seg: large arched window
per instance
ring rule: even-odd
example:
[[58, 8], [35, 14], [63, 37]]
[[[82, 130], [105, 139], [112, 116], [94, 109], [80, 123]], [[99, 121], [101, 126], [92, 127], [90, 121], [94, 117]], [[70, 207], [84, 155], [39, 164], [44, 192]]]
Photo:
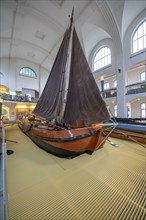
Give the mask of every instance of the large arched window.
[[132, 53], [135, 53], [144, 49], [145, 47], [146, 49], [146, 20], [144, 20], [138, 27], [135, 31], [132, 38]]
[[94, 58], [93, 65], [94, 65], [93, 67], [94, 71], [98, 70], [99, 69], [109, 65], [110, 63], [111, 65], [111, 50], [107, 47], [102, 47], [102, 48], [98, 50]]
[[35, 72], [35, 71], [28, 67], [23, 67], [22, 69], [21, 67], [20, 74], [21, 75], [29, 77], [36, 78], [37, 76]]

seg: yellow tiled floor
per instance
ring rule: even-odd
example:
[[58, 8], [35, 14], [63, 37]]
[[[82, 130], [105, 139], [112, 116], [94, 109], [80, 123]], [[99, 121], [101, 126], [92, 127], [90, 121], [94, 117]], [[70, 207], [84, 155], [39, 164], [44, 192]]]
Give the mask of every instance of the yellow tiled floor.
[[93, 155], [84, 154], [72, 159], [64, 159], [56, 157], [46, 152], [38, 147], [26, 136], [20, 131], [16, 124], [6, 128], [6, 138], [12, 140], [19, 142], [17, 143], [7, 142], [7, 148], [15, 152], [7, 157], [7, 176], [9, 200], [9, 219], [12, 220], [94, 220], [114, 220], [118, 219], [125, 220], [144, 219], [144, 208], [145, 196], [144, 192], [145, 182], [144, 176], [145, 168], [145, 148], [137, 144], [117, 139], [109, 138], [114, 142], [120, 146], [112, 147], [108, 141], [103, 148], [97, 151]]

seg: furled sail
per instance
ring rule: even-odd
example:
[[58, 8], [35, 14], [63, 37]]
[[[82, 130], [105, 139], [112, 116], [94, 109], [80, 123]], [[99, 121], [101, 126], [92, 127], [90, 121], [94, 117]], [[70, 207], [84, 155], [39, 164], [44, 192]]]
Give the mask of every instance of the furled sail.
[[57, 55], [53, 66], [49, 77], [44, 89], [38, 102], [33, 112], [36, 115], [40, 117], [44, 118], [49, 121], [49, 120], [56, 119], [59, 115], [62, 108], [64, 96], [65, 79], [66, 63], [68, 55], [69, 39], [70, 38], [71, 26], [65, 33], [63, 40]]
[[110, 117], [105, 103], [102, 98], [101, 95], [89, 66], [86, 59], [83, 51], [80, 44], [80, 43], [74, 27], [73, 36], [72, 53], [70, 71], [70, 76], [69, 83], [68, 92], [65, 111], [63, 120], [65, 124], [76, 126], [76, 121], [79, 120], [83, 120], [86, 124], [91, 124], [99, 122], [103, 122], [108, 121]]

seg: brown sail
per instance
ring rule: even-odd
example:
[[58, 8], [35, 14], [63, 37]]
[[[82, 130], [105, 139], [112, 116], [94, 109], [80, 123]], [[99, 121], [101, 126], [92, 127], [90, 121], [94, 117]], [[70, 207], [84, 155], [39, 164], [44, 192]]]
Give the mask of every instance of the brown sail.
[[58, 116], [60, 113], [61, 107], [63, 103], [64, 95], [65, 78], [66, 64], [67, 59], [68, 55], [68, 50], [70, 33], [70, 29], [66, 31], [65, 35], [59, 50], [53, 66], [49, 77], [44, 89], [38, 102], [35, 109], [34, 109], [33, 113], [36, 115], [46, 119], [48, 121], [58, 117]]
[[99, 122], [104, 122], [109, 120], [109, 114], [106, 107], [105, 103], [102, 98], [101, 95], [94, 78], [92, 74], [89, 66], [87, 62], [79, 41], [75, 28], [74, 29], [73, 34], [72, 55], [71, 59], [70, 76], [66, 106], [63, 121], [67, 124], [75, 126], [77, 120], [81, 120], [88, 124], [91, 124]]

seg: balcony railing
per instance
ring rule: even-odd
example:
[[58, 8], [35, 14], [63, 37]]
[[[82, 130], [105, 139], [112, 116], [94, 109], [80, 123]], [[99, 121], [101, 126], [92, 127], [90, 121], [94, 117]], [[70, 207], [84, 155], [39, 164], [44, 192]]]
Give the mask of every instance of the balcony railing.
[[[138, 93], [142, 93], [146, 92], [146, 82], [141, 82], [143, 83], [137, 83], [129, 85], [126, 86], [126, 95], [134, 94]], [[117, 89], [115, 88], [110, 88], [112, 89], [108, 89], [104, 90], [104, 98], [116, 97], [117, 95]]]
[[24, 102], [37, 103], [38, 99], [36, 98], [31, 97], [31, 98], [27, 96], [25, 96], [19, 95], [21, 96], [16, 95], [2, 94], [2, 99], [5, 101], [20, 102]]
[[139, 83], [128, 85], [126, 87], [126, 91], [127, 89], [126, 95], [128, 95], [133, 94], [146, 92], [146, 82], [142, 82], [144, 83]]
[[[37, 103], [38, 99], [39, 98], [27, 97], [29, 96], [16, 95], [2, 94], [2, 99], [5, 101], [24, 102]], [[133, 94], [146, 92], [146, 82], [142, 82], [144, 83], [137, 83], [129, 85], [126, 86], [126, 95], [128, 95]], [[104, 90], [104, 98], [116, 97], [117, 95], [117, 88], [110, 88], [112, 89], [108, 89]]]
[[112, 89], [108, 89], [104, 90], [104, 98], [116, 97], [117, 95], [117, 89], [115, 88], [110, 88]]

